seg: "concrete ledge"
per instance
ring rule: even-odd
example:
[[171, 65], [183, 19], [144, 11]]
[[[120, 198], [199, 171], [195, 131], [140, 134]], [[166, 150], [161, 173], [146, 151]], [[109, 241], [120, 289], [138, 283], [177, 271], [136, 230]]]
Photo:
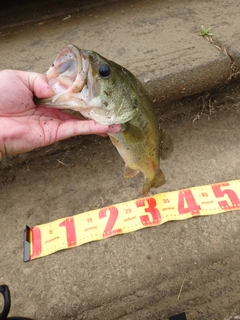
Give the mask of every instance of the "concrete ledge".
[[[58, 5], [54, 0], [47, 4], [35, 2], [31, 3], [29, 17], [35, 18], [36, 22], [30, 22], [17, 28], [8, 28], [1, 32], [5, 43], [0, 50], [1, 56], [0, 68], [13, 68], [45, 72], [61, 48], [68, 43], [74, 43], [81, 47], [94, 50], [128, 68], [145, 83], [148, 90], [153, 97], [161, 100], [172, 100], [211, 89], [223, 84], [229, 77], [232, 72], [230, 58], [203, 38], [199, 36], [201, 24], [214, 25], [211, 30], [220, 43], [227, 43], [228, 50], [233, 53], [233, 59], [238, 58], [239, 49], [234, 46], [239, 42], [235, 39], [230, 41], [226, 39], [233, 39], [230, 35], [235, 34], [238, 26], [237, 16], [240, 12], [239, 5], [235, 5], [237, 0], [231, 0], [227, 8], [221, 1], [217, 1], [217, 10], [219, 14], [210, 10], [211, 2], [205, 2], [201, 5], [196, 1], [189, 2], [177, 1], [169, 5], [169, 1], [159, 1], [155, 0], [148, 2], [143, 1], [119, 2], [108, 2], [92, 1], [90, 3], [82, 2], [81, 7], [77, 1], [72, 0], [67, 4]], [[27, 19], [23, 11], [19, 10], [19, 16], [7, 9], [5, 17], [15, 14], [15, 21], [22, 22]], [[236, 22], [231, 26], [233, 14]], [[34, 11], [35, 5], [40, 14]]]
[[[1, 40], [0, 52], [1, 56], [0, 69], [10, 68], [35, 71], [44, 73], [49, 67], [62, 47], [72, 42], [82, 48], [95, 50], [104, 56], [124, 66], [134, 73], [142, 82], [159, 108], [167, 102], [220, 87], [227, 82], [233, 74], [238, 75], [240, 57], [239, 28], [240, 5], [237, 0], [229, 0], [228, 5], [219, 0], [214, 1], [214, 11], [212, 1], [186, 1], [182, 0], [170, 2], [166, 0], [138, 1], [99, 1], [81, 2], [81, 6], [76, 0], [70, 0], [68, 4], [64, 3], [57, 5], [56, 1], [51, 1], [47, 6], [44, 1], [40, 4], [36, 1], [31, 2], [27, 17], [25, 11], [18, 7], [3, 10], [0, 30]], [[207, 27], [212, 26], [213, 44], [200, 35], [201, 25]], [[24, 1], [21, 8], [30, 1]], [[19, 15], [15, 17], [16, 9]], [[5, 22], [9, 21], [8, 28]]]

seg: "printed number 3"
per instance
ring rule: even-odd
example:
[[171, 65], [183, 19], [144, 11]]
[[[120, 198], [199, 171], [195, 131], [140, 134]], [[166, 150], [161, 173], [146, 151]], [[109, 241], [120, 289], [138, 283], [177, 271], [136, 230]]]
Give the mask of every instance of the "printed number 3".
[[141, 207], [145, 206], [145, 201], [147, 201], [148, 205], [148, 207], [144, 209], [146, 213], [150, 213], [152, 217], [152, 221], [151, 222], [148, 215], [139, 216], [143, 225], [157, 225], [161, 223], [161, 215], [159, 211], [156, 207], [157, 204], [155, 198], [151, 197], [150, 198], [144, 199], [140, 199], [136, 201], [136, 205], [137, 207]]

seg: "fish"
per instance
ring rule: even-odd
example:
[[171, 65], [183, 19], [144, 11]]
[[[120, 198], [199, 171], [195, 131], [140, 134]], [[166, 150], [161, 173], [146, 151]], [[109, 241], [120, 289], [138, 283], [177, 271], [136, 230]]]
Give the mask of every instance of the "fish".
[[151, 188], [157, 188], [165, 183], [165, 178], [160, 166], [160, 158], [164, 160], [169, 158], [173, 150], [173, 142], [170, 136], [160, 126], [154, 108], [152, 100], [140, 81], [127, 69], [91, 50], [80, 49], [73, 44], [69, 44], [60, 51], [55, 60], [48, 70], [46, 75], [49, 85], [55, 94], [51, 98], [40, 99], [35, 102], [39, 105], [43, 105], [52, 108], [73, 110], [81, 113], [84, 118], [93, 120], [100, 124], [104, 125], [121, 124], [120, 132], [108, 134], [111, 141], [118, 151], [125, 163], [124, 178], [131, 178], [142, 172], [145, 178], [145, 181], [142, 192], [142, 196], [146, 196], [149, 192]]

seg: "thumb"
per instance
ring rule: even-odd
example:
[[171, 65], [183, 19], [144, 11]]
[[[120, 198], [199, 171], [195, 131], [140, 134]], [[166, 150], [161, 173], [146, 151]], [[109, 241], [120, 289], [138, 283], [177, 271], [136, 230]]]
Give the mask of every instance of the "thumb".
[[54, 93], [51, 89], [47, 81], [47, 79], [45, 75], [39, 73], [16, 70], [12, 71], [19, 77], [24, 84], [33, 94], [39, 98], [46, 98], [50, 97], [54, 95]]
[[46, 98], [50, 97], [54, 95], [54, 93], [50, 87], [47, 81], [47, 79], [45, 75], [37, 73], [31, 73], [29, 76], [29, 89], [33, 92], [36, 97], [41, 98]]

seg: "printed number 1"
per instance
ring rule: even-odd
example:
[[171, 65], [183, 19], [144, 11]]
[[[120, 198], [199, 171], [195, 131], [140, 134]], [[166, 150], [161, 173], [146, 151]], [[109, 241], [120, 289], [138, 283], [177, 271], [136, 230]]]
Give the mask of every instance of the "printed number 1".
[[231, 210], [232, 209], [240, 208], [240, 201], [237, 195], [233, 190], [229, 189], [221, 190], [221, 188], [226, 186], [230, 186], [230, 184], [228, 183], [224, 183], [222, 184], [212, 185], [212, 188], [216, 198], [220, 198], [225, 196], [223, 195], [227, 195], [231, 203], [231, 205], [230, 206], [226, 200], [220, 201], [218, 201], [219, 206], [223, 209], [225, 210], [227, 209]]
[[73, 216], [62, 221], [59, 225], [60, 226], [64, 226], [66, 228], [66, 232], [68, 247], [71, 247], [76, 245], [77, 244], [76, 237], [75, 227], [74, 220]]

